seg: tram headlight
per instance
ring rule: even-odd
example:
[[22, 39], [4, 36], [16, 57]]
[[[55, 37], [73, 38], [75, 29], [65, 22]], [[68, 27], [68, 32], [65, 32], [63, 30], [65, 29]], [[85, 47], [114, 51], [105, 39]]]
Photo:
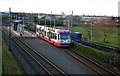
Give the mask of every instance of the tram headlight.
[[68, 43], [72, 42], [71, 41], [70, 39], [65, 41]]
[[59, 43], [65, 43], [65, 40], [59, 40]]

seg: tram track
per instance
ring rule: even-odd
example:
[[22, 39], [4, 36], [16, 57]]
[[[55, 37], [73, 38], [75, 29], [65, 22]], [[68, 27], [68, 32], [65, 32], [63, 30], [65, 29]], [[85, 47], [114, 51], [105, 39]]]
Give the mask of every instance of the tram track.
[[[120, 48], [119, 47], [115, 47], [114, 45], [114, 47], [112, 46], [99, 44], [94, 42], [90, 42], [83, 40], [82, 40], [78, 42], [76, 41], [74, 41], [74, 43], [79, 44], [79, 43], [83, 45], [84, 45], [97, 49], [108, 52], [112, 52], [116, 54], [120, 54]], [[27, 29], [26, 30], [28, 31], [32, 34], [36, 33]], [[74, 38], [71, 39], [74, 40]]]
[[72, 57], [85, 65], [94, 71], [99, 75], [105, 76], [109, 75], [110, 76], [119, 76], [119, 74], [108, 69], [99, 64], [92, 60], [81, 54], [74, 51], [73, 50], [73, 49], [68, 48], [70, 49], [66, 48], [61, 50], [65, 50], [63, 51], [68, 54]]
[[14, 38], [13, 40], [17, 43], [16, 44], [20, 46], [24, 51], [24, 53], [25, 51], [28, 56], [29, 54], [29, 57], [33, 59], [34, 62], [38, 64], [37, 66], [39, 67], [43, 67], [41, 68], [44, 69], [45, 72], [43, 73], [48, 74], [52, 76], [50, 71], [49, 71], [39, 62], [38, 61], [33, 55], [26, 50], [26, 48], [22, 47], [24, 46], [20, 44], [17, 39]]
[[23, 50], [24, 50], [25, 53], [31, 58], [33, 59], [31, 60], [35, 61], [31, 63], [35, 63], [34, 62], [37, 64], [37, 68], [42, 68], [43, 69], [42, 72], [46, 75], [54, 76], [54, 75], [58, 74], [63, 76], [67, 76], [67, 74], [56, 65], [50, 61], [41, 54], [34, 49], [26, 43], [21, 40], [20, 38], [15, 36], [15, 34], [12, 34], [12, 35], [11, 39]]
[[54, 75], [52, 74], [58, 74], [62, 75], [67, 76], [67, 74], [65, 72], [58, 68], [58, 66], [57, 66], [53, 63], [49, 61], [49, 60], [39, 53], [34, 49], [18, 38], [16, 36], [15, 38], [11, 38], [26, 52], [38, 65], [39, 63], [39, 66], [43, 68], [47, 73], [48, 74], [52, 76]]
[[[72, 50], [74, 49], [66, 49], [68, 50], [64, 49], [62, 50], [66, 50], [63, 52], [65, 52], [79, 61], [84, 64], [88, 67], [90, 68], [98, 74], [101, 75], [111, 75], [109, 76], [113, 75], [111, 76], [116, 75], [114, 76], [118, 75], [120, 75], [106, 68], [92, 60], [79, 53], [77, 53], [74, 51]], [[60, 49], [61, 49], [61, 48], [60, 47]]]
[[[112, 46], [104, 45], [93, 42], [90, 42], [82, 40], [79, 42], [74, 41], [74, 43], [79, 44], [79, 43], [83, 45], [84, 45], [97, 49], [102, 50], [108, 52], [112, 52], [116, 54], [120, 54], [120, 48], [119, 47], [115, 47], [114, 45], [114, 47]], [[36, 33], [27, 29], [26, 30], [28, 31], [32, 34]], [[71, 39], [74, 40], [74, 38]]]
[[79, 44], [80, 43], [87, 46], [97, 49], [102, 50], [108, 52], [112, 52], [118, 54], [120, 54], [120, 48], [119, 47], [115, 47], [106, 45], [99, 44], [94, 42], [89, 42], [82, 40], [79, 42], [73, 41], [77, 44]]
[[[63, 49], [65, 53], [66, 53], [73, 57], [77, 60], [84, 64], [90, 68], [98, 74], [101, 75], [106, 75], [115, 76], [113, 75], [117, 76], [119, 75], [109, 70], [98, 64], [90, 59], [89, 59], [86, 57], [82, 55], [77, 53], [71, 49]], [[35, 50], [28, 45], [22, 41], [19, 42], [21, 42], [30, 49], [35, 51]], [[68, 75], [64, 73], [64, 72], [61, 74], [66, 75]], [[61, 47], [60, 49], [62, 49]], [[22, 44], [22, 46], [23, 46], [23, 45]], [[36, 51], [36, 52], [37, 52], [38, 51]], [[33, 51], [33, 53], [34, 53], [34, 52]], [[59, 73], [58, 72], [58, 74], [59, 74]]]

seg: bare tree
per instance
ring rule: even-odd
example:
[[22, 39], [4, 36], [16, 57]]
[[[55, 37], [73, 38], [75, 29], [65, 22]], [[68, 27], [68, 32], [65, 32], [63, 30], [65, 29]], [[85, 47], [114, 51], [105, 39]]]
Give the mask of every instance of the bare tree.
[[104, 32], [103, 35], [104, 35], [103, 40], [103, 42], [107, 43], [105, 42], [107, 42], [106, 39], [108, 37], [108, 33], [106, 32]]

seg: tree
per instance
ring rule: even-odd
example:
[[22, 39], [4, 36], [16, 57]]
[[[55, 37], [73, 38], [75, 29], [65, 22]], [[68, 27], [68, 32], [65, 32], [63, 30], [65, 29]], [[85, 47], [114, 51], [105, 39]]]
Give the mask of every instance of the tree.
[[109, 35], [105, 32], [102, 34], [104, 35], [103, 39], [103, 43], [104, 41], [106, 44], [106, 39], [108, 36]]

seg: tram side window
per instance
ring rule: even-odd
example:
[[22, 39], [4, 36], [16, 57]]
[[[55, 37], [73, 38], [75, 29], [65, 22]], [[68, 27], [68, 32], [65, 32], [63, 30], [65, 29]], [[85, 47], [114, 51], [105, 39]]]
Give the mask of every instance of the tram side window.
[[50, 38], [52, 38], [52, 34], [54, 33], [50, 32]]
[[54, 33], [52, 33], [52, 37], [54, 40]]
[[47, 32], [47, 37], [49, 37], [49, 32]]
[[53, 32], [52, 37], [54, 40], [54, 34]]
[[38, 28], [36, 28], [36, 33], [38, 30]]
[[39, 32], [39, 28], [37, 28], [37, 32]]
[[37, 28], [37, 32], [39, 32], [39, 28]]
[[38, 28], [38, 33], [40, 33], [40, 28]]
[[44, 29], [42, 29], [42, 31], [41, 32], [43, 36], [44, 34]]
[[53, 38], [53, 33], [51, 31], [51, 38]]
[[58, 41], [59, 39], [59, 33], [58, 35]]
[[51, 32], [49, 32], [49, 36], [51, 39]]
[[53, 39], [55, 39], [55, 33], [53, 33]]
[[41, 28], [40, 27], [39, 32], [41, 35], [43, 30]]
[[55, 39], [57, 39], [57, 34], [55, 34]]
[[46, 35], [46, 31], [44, 31], [45, 33], [45, 37]]

